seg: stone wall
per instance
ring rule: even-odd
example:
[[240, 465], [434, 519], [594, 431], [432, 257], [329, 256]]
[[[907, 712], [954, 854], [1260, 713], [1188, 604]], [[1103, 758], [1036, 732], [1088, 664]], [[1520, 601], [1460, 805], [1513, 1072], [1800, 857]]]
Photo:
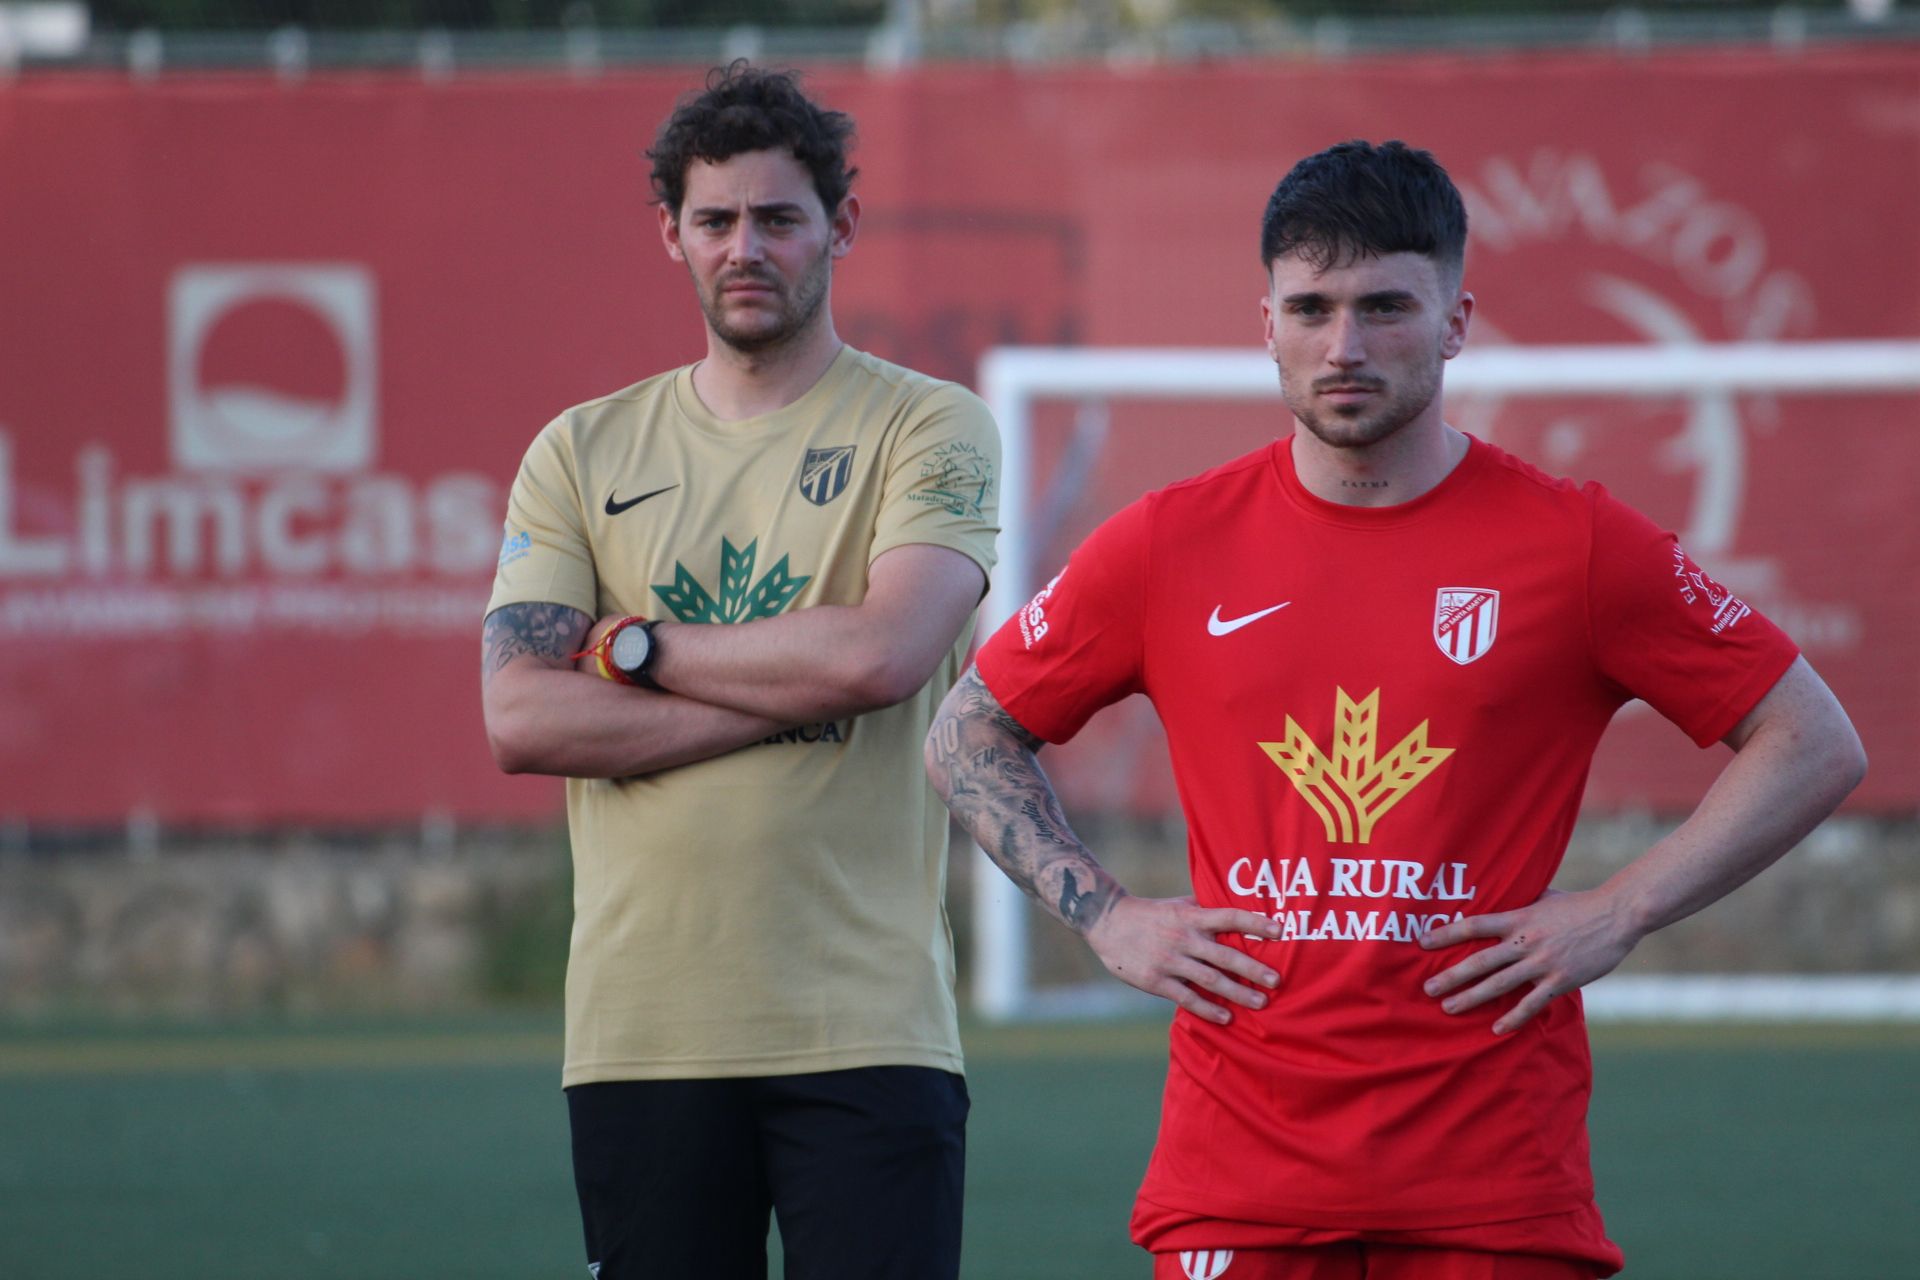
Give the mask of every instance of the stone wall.
[[85, 839], [0, 856], [0, 1011], [92, 1009], [120, 1012], [224, 1013], [272, 1009], [448, 1009], [504, 998], [553, 999], [564, 964], [568, 888], [564, 836], [557, 831], [465, 833], [432, 830], [351, 836], [286, 834], [269, 837]]
[[[0, 1015], [53, 1010], [226, 1014], [271, 1010], [450, 1010], [506, 1001], [557, 1001], [564, 965], [571, 892], [563, 830], [457, 831], [442, 824], [409, 831], [212, 837], [148, 831], [9, 837], [0, 848]], [[1779, 864], [1723, 902], [1643, 942], [1622, 972], [1920, 972], [1920, 821], [1849, 818], [1829, 822]], [[1167, 896], [1184, 892], [1184, 835], [1178, 823], [1082, 821], [1081, 834], [1136, 892]], [[1599, 883], [1673, 826], [1671, 820], [1626, 816], [1583, 823], [1557, 883], [1572, 889]], [[1037, 970], [1046, 981], [1098, 978], [1098, 966], [1067, 930], [1037, 919], [1032, 932]], [[950, 900], [964, 971], [970, 940], [972, 858], [956, 856]]]

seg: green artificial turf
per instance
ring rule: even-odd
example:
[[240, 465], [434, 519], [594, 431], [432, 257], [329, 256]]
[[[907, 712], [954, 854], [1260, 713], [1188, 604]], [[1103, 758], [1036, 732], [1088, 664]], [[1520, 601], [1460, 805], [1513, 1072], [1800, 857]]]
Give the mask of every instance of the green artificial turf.
[[[463, 1277], [470, 1280], [585, 1276], [567, 1159], [557, 1025], [549, 1017], [523, 1015], [430, 1024], [297, 1024], [218, 1027], [0, 1027], [0, 1276], [24, 1280], [104, 1273], [158, 1280]], [[1800, 1280], [1831, 1275], [1883, 1280], [1920, 1276], [1920, 1235], [1912, 1227], [1913, 1186], [1920, 1180], [1920, 1029], [1601, 1029], [1596, 1032], [1595, 1161], [1603, 1209], [1635, 1280]], [[971, 1125], [965, 1273], [969, 1280], [1116, 1280], [1147, 1275], [1145, 1260], [1124, 1238], [1129, 1201], [1152, 1140], [1161, 1071], [1160, 1030], [1147, 1024], [969, 1030]]]

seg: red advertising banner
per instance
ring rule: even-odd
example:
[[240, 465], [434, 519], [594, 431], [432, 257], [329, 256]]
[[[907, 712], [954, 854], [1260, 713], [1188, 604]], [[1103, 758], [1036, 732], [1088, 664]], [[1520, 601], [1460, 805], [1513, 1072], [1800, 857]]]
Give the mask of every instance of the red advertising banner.
[[[485, 748], [478, 707], [479, 622], [499, 545], [505, 489], [530, 438], [558, 410], [700, 355], [702, 332], [686, 278], [661, 250], [641, 150], [697, 68], [595, 77], [477, 76], [436, 83], [377, 77], [22, 78], [0, 86], [0, 821], [99, 823], [142, 812], [169, 823], [382, 822], [440, 812], [469, 822], [547, 817], [559, 804], [552, 781], [500, 777]], [[999, 343], [1256, 347], [1259, 211], [1274, 182], [1296, 157], [1346, 137], [1403, 137], [1440, 155], [1470, 199], [1474, 344], [1688, 343], [1919, 336], [1920, 49], [1404, 59], [1147, 69], [942, 67], [889, 75], [823, 69], [812, 88], [859, 120], [864, 229], [834, 283], [841, 334], [887, 357], [971, 382], [980, 352]], [[1450, 403], [1450, 419], [1557, 472], [1598, 479], [1666, 525], [1727, 585], [1787, 626], [1854, 712], [1874, 761], [1857, 806], [1909, 812], [1920, 796], [1919, 397], [1740, 395]], [[1080, 452], [1070, 408], [1045, 415], [1039, 470], [1055, 561], [1103, 514], [1146, 489], [1254, 446], [1282, 430], [1278, 405], [1111, 406], [1102, 449]], [[1589, 792], [1595, 804], [1670, 809], [1689, 805], [1717, 764], [1652, 715], [1629, 712], [1616, 725]], [[1062, 770], [1074, 792], [1151, 809], [1169, 803], [1147, 715], [1125, 707], [1102, 718]]]

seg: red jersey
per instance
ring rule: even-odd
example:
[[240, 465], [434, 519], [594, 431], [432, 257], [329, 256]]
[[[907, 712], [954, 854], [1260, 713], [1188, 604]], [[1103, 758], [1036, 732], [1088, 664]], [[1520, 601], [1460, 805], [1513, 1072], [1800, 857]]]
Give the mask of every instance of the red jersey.
[[1142, 499], [1097, 528], [1053, 581], [982, 647], [977, 669], [1002, 706], [1036, 736], [1062, 743], [1104, 704], [1144, 691], [1163, 720], [1188, 830], [1191, 880], [1199, 904], [1254, 909], [1283, 923], [1279, 941], [1228, 937], [1281, 974], [1268, 1005], [1221, 1026], [1177, 1013], [1159, 1135], [1135, 1215], [1135, 1239], [1150, 1249], [1209, 1246], [1182, 1223], [1221, 1222], [1272, 1227], [1271, 1244], [1341, 1232], [1441, 1231], [1563, 1215], [1569, 1254], [1599, 1257], [1585, 1122], [1591, 1069], [1579, 997], [1559, 999], [1513, 1035], [1495, 1038], [1489, 1027], [1520, 995], [1450, 1016], [1421, 984], [1484, 943], [1426, 953], [1415, 940], [1443, 921], [1518, 908], [1540, 898], [1564, 855], [1596, 742], [1621, 704], [1642, 697], [1705, 747], [1727, 734], [1787, 670], [1798, 651], [1780, 631], [1705, 574], [1666, 533], [1595, 485], [1574, 486], [1474, 439], [1464, 460], [1434, 490], [1407, 504], [1367, 509], [1324, 502], [1300, 486], [1286, 440]]

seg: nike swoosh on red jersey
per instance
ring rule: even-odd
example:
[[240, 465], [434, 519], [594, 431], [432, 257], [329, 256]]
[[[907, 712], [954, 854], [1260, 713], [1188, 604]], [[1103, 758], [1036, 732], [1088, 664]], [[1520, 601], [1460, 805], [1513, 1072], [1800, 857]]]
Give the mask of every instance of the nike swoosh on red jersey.
[[1220, 608], [1217, 604], [1207, 622], [1208, 634], [1218, 637], [1227, 635], [1249, 624], [1287, 607], [1292, 601], [1288, 601], [1229, 620], [1223, 620], [1220, 616]]

